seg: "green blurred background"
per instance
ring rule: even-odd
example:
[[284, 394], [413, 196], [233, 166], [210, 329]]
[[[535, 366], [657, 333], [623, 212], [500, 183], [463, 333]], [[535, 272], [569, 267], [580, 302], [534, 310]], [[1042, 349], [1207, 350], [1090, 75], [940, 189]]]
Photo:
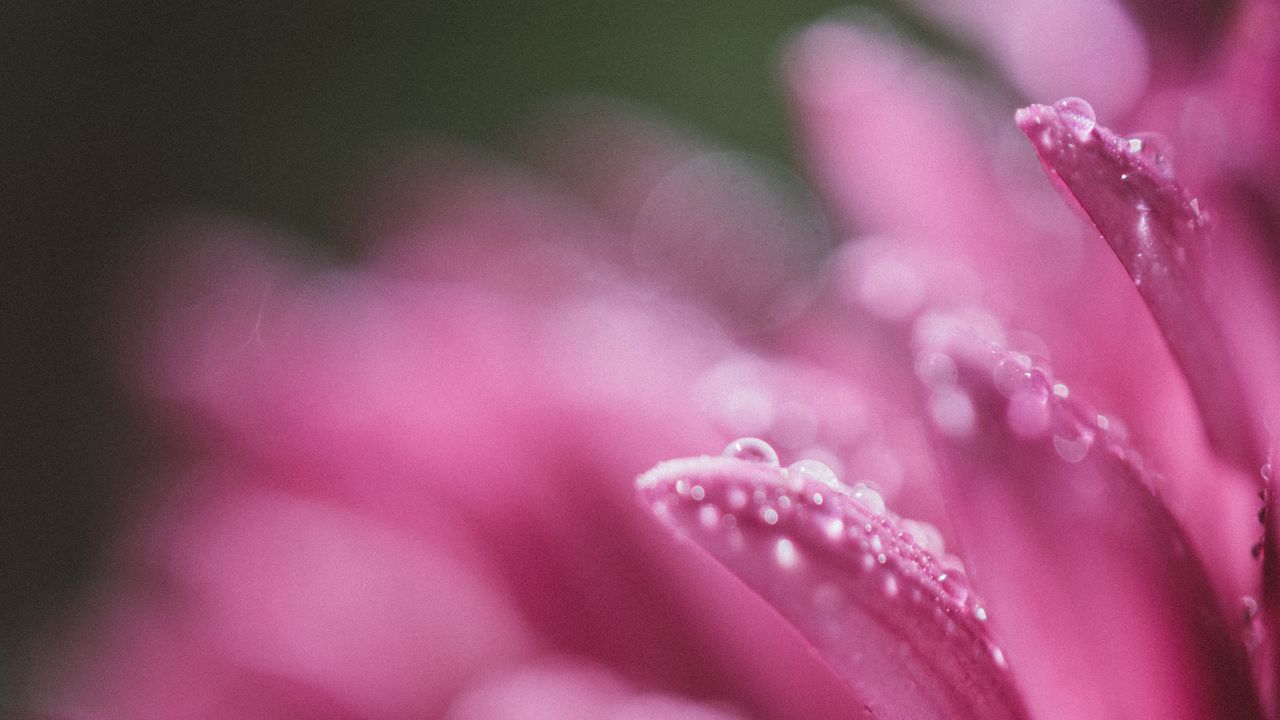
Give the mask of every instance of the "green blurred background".
[[[177, 1], [76, 2], [6, 2], [0, 10], [0, 119], [5, 257], [0, 283], [4, 344], [2, 402], [6, 462], [0, 564], [0, 643], [10, 691], [18, 639], [57, 616], [112, 527], [129, 518], [138, 461], [147, 451], [112, 380], [104, 348], [115, 332], [102, 300], [128, 271], [130, 228], [156, 212], [184, 207], [237, 212], [325, 244], [333, 242], [336, 205], [374, 159], [403, 142], [442, 137], [502, 152], [530, 116], [558, 97], [589, 94], [622, 98], [691, 127], [715, 142], [788, 163], [788, 132], [774, 74], [780, 44], [789, 33], [843, 5], [819, 0], [662, 0], [655, 2], [420, 2], [416, 3], [246, 2], [200, 4]], [[909, 29], [920, 26], [894, 12]]]

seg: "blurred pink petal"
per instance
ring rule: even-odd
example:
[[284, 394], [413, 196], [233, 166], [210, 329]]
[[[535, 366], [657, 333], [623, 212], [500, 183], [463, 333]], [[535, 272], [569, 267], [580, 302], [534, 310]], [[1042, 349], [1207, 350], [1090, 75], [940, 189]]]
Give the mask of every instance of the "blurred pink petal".
[[[1090, 229], [1069, 212], [1042, 177], [1005, 114], [999, 118], [962, 89], [970, 86], [902, 43], [854, 26], [826, 24], [803, 33], [787, 56], [786, 70], [807, 162], [845, 231], [867, 233], [845, 245], [833, 270], [833, 285], [853, 309], [896, 323], [909, 320], [927, 307], [982, 307], [1019, 333], [1009, 341], [1026, 353], [1052, 356], [1055, 366], [1105, 406], [1125, 414], [1137, 442], [1166, 466], [1201, 468], [1212, 460], [1183, 378], [1121, 265]], [[855, 317], [828, 323], [810, 343], [856, 353], [872, 334]], [[898, 337], [887, 344], [898, 347], [898, 361], [885, 363], [883, 353], [871, 353], [862, 366], [884, 373], [886, 367], [911, 369], [912, 361]], [[848, 333], [848, 343], [832, 336]], [[1102, 352], [1111, 362], [1097, 362]]]
[[975, 44], [991, 58], [1025, 97], [1088, 95], [1095, 98], [1099, 109], [1109, 114], [1119, 114], [1130, 108], [1146, 87], [1149, 73], [1146, 40], [1127, 13], [1113, 0], [1085, 0], [1066, 4], [1049, 0], [1031, 0], [973, 3], [962, 0], [912, 0], [912, 5]]
[[944, 463], [948, 501], [956, 516], [976, 586], [988, 600], [992, 618], [1035, 718], [1117, 716], [1140, 718], [1261, 718], [1237, 629], [1227, 625], [1207, 573], [1159, 496], [1159, 482], [1112, 424], [1039, 365], [957, 325], [957, 333], [940, 344], [921, 345], [920, 352], [947, 352], [959, 366], [956, 385], [929, 391], [935, 432]]

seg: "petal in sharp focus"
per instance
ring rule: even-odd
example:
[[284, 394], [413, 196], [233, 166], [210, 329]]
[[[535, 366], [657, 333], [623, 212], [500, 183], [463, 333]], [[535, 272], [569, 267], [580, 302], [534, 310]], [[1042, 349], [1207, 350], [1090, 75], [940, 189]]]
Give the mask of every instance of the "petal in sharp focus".
[[1031, 140], [1049, 174], [1081, 208], [1118, 256], [1158, 323], [1193, 392], [1211, 441], [1223, 454], [1256, 469], [1260, 464], [1265, 446], [1256, 394], [1249, 392], [1239, 362], [1246, 349], [1232, 346], [1223, 329], [1223, 315], [1232, 312], [1222, 294], [1232, 286], [1231, 278], [1223, 277], [1215, 260], [1205, 210], [1174, 180], [1169, 152], [1160, 136], [1142, 135], [1126, 138], [1096, 124], [1092, 109], [1082, 100], [1070, 97], [1051, 106], [1034, 105], [1017, 112], [1017, 124]]
[[1229, 622], [1203, 565], [1159, 494], [1160, 479], [1145, 469], [1141, 457], [1129, 447], [1120, 422], [1091, 408], [1044, 367], [965, 326], [962, 321], [939, 314], [916, 325], [917, 352], [949, 357], [957, 369], [952, 381], [931, 386], [925, 396], [944, 473], [943, 488], [976, 589], [988, 600], [989, 617], [1036, 718], [1237, 719], [1260, 717], [1239, 628]]
[[790, 622], [852, 691], [866, 717], [1026, 719], [1002, 655], [982, 620], [985, 615], [953, 561], [926, 551], [925, 532], [887, 511], [878, 495], [864, 487], [842, 485], [823, 464], [805, 459], [782, 470], [770, 446], [749, 438], [730, 445], [725, 456], [666, 461], [637, 479], [639, 494], [655, 515], [685, 540], [705, 550]]

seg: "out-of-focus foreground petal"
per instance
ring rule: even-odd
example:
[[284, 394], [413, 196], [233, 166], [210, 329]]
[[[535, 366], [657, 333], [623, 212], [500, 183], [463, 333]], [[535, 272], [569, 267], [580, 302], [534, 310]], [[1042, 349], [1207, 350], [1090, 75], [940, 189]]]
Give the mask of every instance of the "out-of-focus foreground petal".
[[1125, 10], [1114, 0], [1086, 0], [1064, 3], [1053, 0], [1001, 0], [979, 3], [962, 0], [914, 0], [910, 3], [941, 26], [956, 32], [990, 56], [1024, 97], [1081, 95], [1090, 94], [1106, 114], [1119, 114], [1130, 108], [1146, 88], [1149, 74], [1146, 39]]
[[657, 517], [715, 558], [789, 620], [851, 689], [862, 717], [1026, 719], [1001, 655], [982, 622], [984, 610], [976, 605], [959, 571], [929, 552], [907, 532], [901, 520], [887, 513], [879, 496], [867, 489], [842, 485], [824, 464], [805, 460], [781, 470], [772, 448], [756, 439], [735, 442], [725, 457], [703, 457], [665, 462], [637, 479], [638, 492]]
[[1240, 637], [1244, 626], [1232, 627], [1196, 554], [1159, 495], [1159, 483], [1111, 422], [1024, 354], [1007, 351], [982, 330], [940, 317], [916, 337], [919, 353], [946, 353], [958, 367], [954, 383], [935, 385], [926, 393], [944, 466], [949, 507], [956, 515], [974, 585], [989, 602], [990, 614], [1034, 717], [1050, 720], [1117, 717], [1148, 719], [1261, 718]]

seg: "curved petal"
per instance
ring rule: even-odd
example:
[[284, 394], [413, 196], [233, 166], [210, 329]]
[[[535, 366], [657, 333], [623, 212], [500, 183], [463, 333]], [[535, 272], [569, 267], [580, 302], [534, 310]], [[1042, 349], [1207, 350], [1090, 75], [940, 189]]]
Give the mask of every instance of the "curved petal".
[[1123, 138], [1096, 124], [1091, 107], [1081, 101], [1069, 98], [1053, 106], [1034, 105], [1018, 112], [1017, 123], [1032, 141], [1046, 169], [1069, 197], [1078, 203], [1121, 260], [1160, 326], [1195, 395], [1208, 435], [1220, 451], [1252, 468], [1260, 467], [1266, 447], [1258, 394], [1247, 382], [1237, 359], [1254, 354], [1259, 338], [1271, 339], [1275, 332], [1263, 326], [1251, 327], [1244, 337], [1228, 338], [1222, 329], [1225, 314], [1248, 309], [1227, 293], [1236, 288], [1231, 277], [1223, 277], [1215, 259], [1204, 209], [1174, 181], [1168, 150], [1157, 136]]
[[810, 460], [780, 470], [770, 447], [755, 439], [732, 444], [738, 456], [690, 458], [661, 464], [636, 480], [639, 493], [658, 518], [720, 562], [793, 624], [852, 691], [860, 704], [858, 717], [975, 718], [1012, 720], [1027, 717], [1012, 685], [1001, 654], [982, 623], [983, 614], [956, 571], [905, 532], [901, 520], [884, 512], [883, 501], [864, 488], [841, 486], [827, 467]]
[[923, 13], [955, 31], [984, 50], [1025, 97], [1077, 95], [1088, 94], [1097, 98], [1099, 106], [1109, 113], [1122, 113], [1139, 99], [1148, 81], [1147, 40], [1115, 0], [1081, 0], [1070, 4], [1048, 0], [998, 0], [994, 2], [975, 3], [962, 0], [911, 0]]
[[1159, 479], [1148, 472], [1111, 417], [1099, 414], [1044, 368], [956, 322], [948, 334], [919, 334], [919, 351], [948, 353], [958, 367], [955, 384], [931, 387], [928, 397], [935, 437], [946, 473], [944, 485], [975, 584], [990, 602], [991, 620], [1005, 641], [1007, 655], [1037, 719], [1123, 717], [1156, 720], [1260, 717], [1237, 627], [1227, 623], [1207, 573], [1159, 495]]
[[[1200, 465], [1207, 453], [1200, 428], [1185, 423], [1171, 429], [1165, 420], [1194, 412], [1185, 384], [1126, 274], [1108, 249], [1095, 242], [1093, 233], [1059, 201], [1002, 109], [997, 120], [992, 109], [1005, 103], [976, 101], [971, 85], [901, 42], [855, 26], [828, 23], [806, 32], [794, 43], [785, 67], [806, 160], [844, 232], [866, 232], [872, 237], [852, 241], [833, 270], [834, 285], [862, 311], [893, 321], [907, 319], [923, 306], [979, 303], [1029, 336], [1022, 350], [1052, 356], [1056, 365], [1109, 406], [1123, 410], [1142, 446], [1172, 466]], [[833, 323], [835, 333], [865, 332], [856, 317]], [[1100, 347], [1113, 362], [1096, 362]], [[903, 355], [900, 365], [910, 368], [911, 359]]]

